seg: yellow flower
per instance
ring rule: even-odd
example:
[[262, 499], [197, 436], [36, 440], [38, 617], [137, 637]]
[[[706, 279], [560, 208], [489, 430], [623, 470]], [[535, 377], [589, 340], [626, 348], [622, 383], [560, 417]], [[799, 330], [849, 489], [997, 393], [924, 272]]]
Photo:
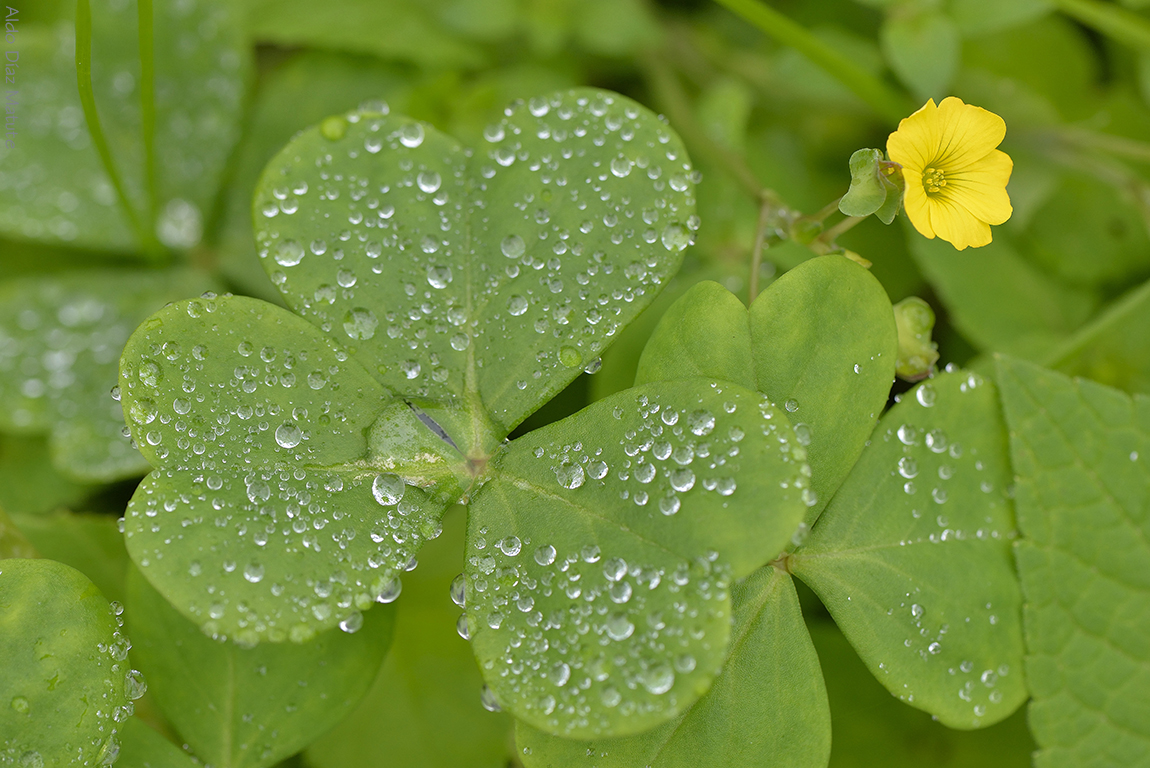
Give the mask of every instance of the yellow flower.
[[1013, 166], [1010, 157], [996, 148], [1005, 136], [1006, 126], [1002, 118], [984, 109], [963, 103], [959, 98], [947, 97], [937, 107], [931, 99], [920, 109], [900, 122], [898, 130], [888, 136], [887, 151], [890, 159], [902, 165], [905, 182], [904, 206], [908, 217], [916, 229], [927, 238], [941, 237], [959, 250], [987, 245], [992, 239], [990, 226], [1004, 223], [1013, 214], [1006, 188]]

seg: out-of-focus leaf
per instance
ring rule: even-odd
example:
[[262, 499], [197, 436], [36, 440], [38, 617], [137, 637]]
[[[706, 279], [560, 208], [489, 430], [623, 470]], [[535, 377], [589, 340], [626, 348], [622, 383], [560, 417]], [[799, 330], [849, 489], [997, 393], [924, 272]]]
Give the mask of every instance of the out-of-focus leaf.
[[935, 9], [921, 12], [895, 12], [888, 17], [881, 30], [880, 38], [883, 52], [892, 69], [921, 101], [932, 98], [939, 102], [948, 92], [950, 84], [959, 66], [961, 47], [958, 30], [949, 16]]
[[1150, 393], [1150, 346], [1146, 342], [1146, 329], [1150, 327], [1150, 282], [1147, 282], [1114, 302], [1042, 361], [1064, 373], [1084, 377], [1131, 392]]
[[1004, 30], [1032, 21], [1051, 12], [1053, 4], [1048, 0], [948, 0], [948, 13], [964, 37], [971, 37]]
[[1150, 765], [1150, 544], [1150, 399], [1068, 377], [1004, 356], [998, 360], [999, 387], [1010, 432], [1019, 524], [1023, 538], [1015, 548], [1025, 599], [1026, 673], [1032, 696], [1028, 720], [1040, 748], [1034, 759], [1038, 768], [1065, 768]]
[[984, 247], [960, 252], [941, 239], [928, 240], [908, 230], [912, 253], [919, 268], [934, 288], [948, 311], [952, 323], [971, 342], [982, 351], [1004, 351], [1033, 358], [1052, 351], [1060, 341], [1081, 325], [1093, 313], [1097, 298], [1084, 288], [1062, 286], [1022, 258], [1000, 230], [992, 243]]
[[125, 722], [120, 737], [120, 753], [115, 765], [119, 768], [193, 768], [198, 765], [192, 758], [136, 717], [132, 717]]
[[22, 766], [104, 766], [113, 762], [117, 749], [116, 734], [125, 715], [130, 712], [131, 687], [135, 680], [127, 665], [128, 640], [119, 632], [120, 617], [85, 575], [65, 565], [48, 560], [0, 559], [0, 688], [4, 693], [4, 706], [0, 707], [0, 764]]
[[72, 507], [95, 490], [93, 486], [78, 482], [57, 471], [51, 460], [48, 441], [42, 436], [22, 436], [0, 433], [0, 507], [11, 512], [47, 512], [59, 507]]
[[200, 274], [187, 271], [133, 271], [95, 270], [40, 277], [29, 276], [0, 283], [0, 429], [25, 434], [47, 433], [55, 470], [77, 480], [106, 481], [142, 474], [148, 467], [123, 434], [122, 408], [109, 394], [116, 382], [116, 370], [120, 352], [133, 328], [155, 309], [172, 300], [202, 292], [212, 284]]
[[129, 572], [127, 614], [134, 644], [133, 655], [147, 678], [152, 693], [168, 720], [200, 759], [210, 764], [247, 768], [263, 768], [301, 750], [352, 710], [369, 688], [390, 645], [394, 622], [394, 610], [384, 606], [364, 615], [352, 635], [333, 628], [303, 645], [263, 643], [253, 648], [242, 648], [230, 641], [219, 642], [208, 637], [164, 600], [135, 568]]
[[125, 598], [125, 580], [129, 562], [122, 536], [114, 516], [68, 512], [61, 510], [48, 515], [12, 514], [12, 520], [41, 556], [69, 565], [82, 573], [93, 582], [108, 599], [123, 602]]
[[38, 554], [31, 544], [1, 507], [0, 510], [0, 559], [11, 558], [35, 558]]
[[372, 688], [358, 707], [306, 751], [306, 762], [314, 768], [343, 768], [347, 766], [387, 765], [392, 768], [504, 768], [508, 760], [510, 719], [507, 715], [485, 711], [480, 702], [482, 680], [469, 644], [457, 635], [456, 626], [460, 613], [449, 597], [453, 580], [462, 571], [465, 519], [461, 509], [445, 516], [443, 536], [421, 549], [419, 567], [404, 578], [403, 598], [396, 603], [396, 632], [390, 652]]

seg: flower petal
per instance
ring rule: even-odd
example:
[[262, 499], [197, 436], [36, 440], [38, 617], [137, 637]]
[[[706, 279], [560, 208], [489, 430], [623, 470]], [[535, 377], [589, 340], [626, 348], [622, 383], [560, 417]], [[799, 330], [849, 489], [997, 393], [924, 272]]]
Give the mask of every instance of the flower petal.
[[910, 116], [900, 121], [898, 130], [888, 136], [887, 153], [891, 160], [903, 166], [906, 176], [920, 176], [923, 170], [937, 155], [941, 131], [937, 107], [932, 99]]
[[933, 239], [936, 235], [931, 223], [929, 199], [921, 183], [921, 179], [916, 175], [906, 179], [904, 206], [908, 219], [918, 232], [928, 239]]
[[990, 226], [965, 208], [951, 200], [939, 196], [929, 200], [931, 223], [937, 236], [949, 242], [958, 250], [963, 250], [968, 247], [979, 247], [989, 244], [992, 239]]
[[1004, 223], [1012, 215], [1012, 208], [1006, 188], [1013, 168], [1012, 160], [1003, 152], [994, 150], [983, 159], [968, 166], [961, 172], [948, 174], [945, 198], [965, 208], [977, 218], [989, 224], [998, 225]]
[[982, 159], [997, 147], [1005, 137], [1006, 125], [1001, 117], [980, 107], [966, 104], [956, 97], [947, 97], [938, 108], [938, 119], [940, 126], [938, 150], [932, 163], [948, 173], [960, 171]]

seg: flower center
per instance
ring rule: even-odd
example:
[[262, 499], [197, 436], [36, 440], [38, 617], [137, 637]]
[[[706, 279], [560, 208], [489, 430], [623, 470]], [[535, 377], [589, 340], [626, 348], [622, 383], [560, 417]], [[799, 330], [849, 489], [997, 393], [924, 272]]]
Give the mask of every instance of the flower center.
[[947, 183], [944, 172], [938, 168], [928, 167], [923, 171], [922, 182], [925, 189], [928, 194], [936, 194], [940, 193]]

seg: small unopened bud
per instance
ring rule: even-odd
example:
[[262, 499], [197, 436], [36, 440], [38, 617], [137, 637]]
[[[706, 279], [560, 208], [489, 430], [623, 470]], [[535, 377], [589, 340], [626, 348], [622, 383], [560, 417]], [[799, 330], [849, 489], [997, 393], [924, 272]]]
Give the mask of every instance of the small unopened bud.
[[935, 321], [935, 314], [927, 302], [917, 297], [912, 296], [894, 305], [894, 311], [899, 343], [896, 373], [898, 377], [911, 382], [917, 381], [929, 376], [939, 356], [936, 343], [930, 339]]

